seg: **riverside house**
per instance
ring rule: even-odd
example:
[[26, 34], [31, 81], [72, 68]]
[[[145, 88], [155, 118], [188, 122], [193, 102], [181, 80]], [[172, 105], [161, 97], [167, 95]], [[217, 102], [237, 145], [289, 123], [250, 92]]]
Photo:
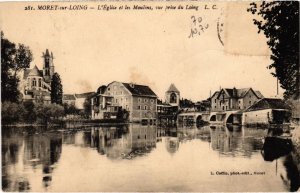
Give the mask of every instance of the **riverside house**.
[[117, 112], [124, 109], [129, 112], [129, 122], [146, 122], [152, 124], [156, 123], [157, 111], [157, 96], [152, 90], [149, 86], [130, 83], [124, 83], [115, 81], [109, 84], [108, 84], [106, 88], [98, 89], [99, 91], [95, 97], [93, 97], [91, 102], [92, 106], [92, 119], [111, 119], [116, 118]]
[[291, 114], [291, 109], [282, 99], [274, 98], [265, 98], [260, 100], [250, 107], [243, 112], [242, 119], [242, 124], [245, 125], [251, 125], [256, 124], [254, 125], [260, 124], [264, 125], [271, 124], [281, 124], [287, 122]]
[[251, 88], [236, 89], [236, 88], [231, 89], [227, 88], [224, 88], [219, 91], [217, 91], [212, 95], [211, 100], [211, 111], [225, 111], [240, 110], [245, 109], [252, 105], [259, 100], [265, 97], [259, 92], [261, 91], [255, 91]]

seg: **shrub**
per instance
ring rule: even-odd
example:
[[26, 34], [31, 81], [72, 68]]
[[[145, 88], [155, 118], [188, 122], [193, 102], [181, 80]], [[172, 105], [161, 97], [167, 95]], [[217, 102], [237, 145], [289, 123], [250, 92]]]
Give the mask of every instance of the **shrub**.
[[25, 113], [25, 109], [23, 105], [24, 104], [20, 104], [6, 101], [8, 102], [2, 102], [1, 113], [1, 119], [4, 124], [13, 123], [20, 121], [21, 121]]

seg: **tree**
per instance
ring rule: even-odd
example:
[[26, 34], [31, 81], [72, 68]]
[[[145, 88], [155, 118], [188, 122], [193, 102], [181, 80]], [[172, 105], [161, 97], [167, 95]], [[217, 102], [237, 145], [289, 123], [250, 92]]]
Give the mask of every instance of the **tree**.
[[16, 44], [11, 42], [8, 39], [4, 38], [4, 34], [1, 30], [1, 102], [6, 101], [17, 102], [19, 98], [20, 94], [18, 90], [18, 87], [19, 79], [17, 76], [18, 72], [22, 70], [23, 69], [28, 68], [32, 59], [32, 54], [29, 48], [22, 44], [18, 44], [18, 46], [14, 45]]
[[257, 3], [251, 3], [250, 7], [247, 11], [255, 15], [261, 16], [261, 19], [254, 19], [254, 24], [258, 26], [259, 32], [263, 31], [265, 36], [268, 38], [267, 44], [272, 52], [271, 59], [274, 62], [268, 66], [269, 69], [274, 68], [276, 72], [271, 74], [278, 79], [282, 88], [285, 89], [284, 97], [287, 98], [292, 97], [299, 98], [299, 91], [300, 87], [299, 82], [299, 1], [264, 1]]
[[190, 108], [194, 107], [194, 104], [191, 100], [185, 99], [182, 98], [179, 102], [179, 104], [181, 108]]
[[21, 121], [24, 116], [25, 112], [24, 106], [23, 106], [21, 102], [21, 104], [13, 103], [9, 101], [6, 101], [2, 103], [1, 108], [1, 120], [4, 124], [13, 123], [20, 121]]
[[64, 103], [63, 105], [65, 114], [68, 114], [66, 115], [71, 114], [72, 115], [79, 114], [79, 108], [78, 110], [74, 104], [72, 104]]
[[63, 106], [56, 104], [47, 104], [39, 103], [35, 105], [35, 110], [37, 117], [41, 123], [45, 124], [47, 125], [51, 119], [51, 118], [55, 118], [62, 117], [64, 114], [64, 110]]
[[23, 103], [25, 110], [24, 116], [24, 120], [29, 121], [27, 122], [32, 123], [36, 121], [37, 115], [35, 110], [35, 106], [34, 102], [30, 101], [24, 101]]
[[54, 73], [52, 77], [51, 84], [51, 103], [62, 104], [63, 90], [62, 84], [61, 82], [60, 75], [58, 73]]

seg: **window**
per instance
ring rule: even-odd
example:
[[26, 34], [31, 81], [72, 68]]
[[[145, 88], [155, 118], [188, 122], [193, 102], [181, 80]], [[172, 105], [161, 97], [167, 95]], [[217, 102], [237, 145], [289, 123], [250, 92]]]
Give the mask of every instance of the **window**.
[[34, 78], [33, 77], [32, 86], [36, 86], [36, 79]]
[[126, 103], [128, 99], [126, 97], [125, 99]]
[[139, 111], [141, 108], [140, 104], [138, 107]]
[[215, 103], [217, 103], [217, 99], [215, 99]]
[[110, 88], [107, 88], [108, 91], [110, 91]]
[[115, 99], [115, 102], [118, 103], [118, 99]]
[[145, 104], [147, 102], [149, 101], [146, 99], [144, 99]]
[[41, 79], [39, 79], [38, 82], [38, 86], [41, 87], [42, 85], [41, 83]]
[[138, 102], [140, 103], [141, 102], [141, 98], [138, 98]]
[[149, 101], [152, 103], [154, 103], [154, 100], [152, 99]]
[[224, 111], [224, 106], [222, 108]]
[[177, 97], [175, 93], [172, 93], [170, 96], [170, 103], [176, 103], [177, 101]]
[[215, 105], [215, 110], [217, 108]]
[[239, 101], [239, 105], [241, 103], [240, 99]]
[[145, 104], [144, 109], [145, 110], [147, 110], [147, 106]]

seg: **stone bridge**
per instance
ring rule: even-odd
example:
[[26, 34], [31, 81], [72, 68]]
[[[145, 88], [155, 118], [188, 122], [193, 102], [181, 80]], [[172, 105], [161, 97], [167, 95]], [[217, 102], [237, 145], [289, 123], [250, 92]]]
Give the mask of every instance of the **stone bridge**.
[[185, 112], [178, 114], [177, 119], [177, 123], [184, 123], [182, 124], [191, 123], [198, 123], [202, 121], [207, 122], [219, 124], [236, 123], [236, 124], [241, 123], [241, 114], [238, 113], [238, 111], [224, 111], [220, 112]]
[[209, 122], [209, 118], [210, 114], [209, 112], [183, 112], [179, 114], [178, 113], [177, 119], [177, 123], [184, 123], [182, 124], [191, 123], [196, 123], [202, 121]]

